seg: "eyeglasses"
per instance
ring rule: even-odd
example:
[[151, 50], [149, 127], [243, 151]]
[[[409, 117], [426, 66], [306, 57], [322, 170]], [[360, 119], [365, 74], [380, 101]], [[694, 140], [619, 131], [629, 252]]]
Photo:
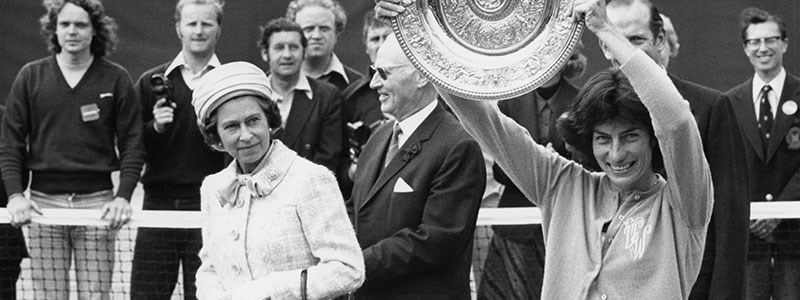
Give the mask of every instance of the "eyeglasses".
[[386, 70], [388, 69], [394, 69], [404, 67], [408, 65], [402, 65], [386, 67], [376, 67], [375, 65], [371, 65], [370, 67], [372, 71], [378, 74], [382, 80], [387, 80], [389, 74], [392, 74]]
[[754, 39], [746, 39], [744, 42], [745, 46], [752, 49], [758, 48], [760, 47], [762, 43], [768, 47], [772, 47], [777, 45], [778, 41], [782, 41], [784, 37], [778, 36], [771, 36], [773, 37], [769, 37]]

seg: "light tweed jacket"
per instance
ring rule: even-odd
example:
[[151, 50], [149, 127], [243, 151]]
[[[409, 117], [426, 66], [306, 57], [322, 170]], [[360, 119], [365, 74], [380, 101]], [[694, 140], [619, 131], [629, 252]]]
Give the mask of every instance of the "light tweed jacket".
[[363, 282], [365, 273], [363, 258], [334, 176], [326, 169], [302, 158], [277, 140], [273, 140], [272, 146], [261, 169], [252, 177], [264, 192], [264, 197], [253, 196], [251, 201], [249, 192], [239, 192], [239, 200], [244, 202], [241, 207], [220, 204], [220, 193], [236, 176], [236, 161], [232, 162], [227, 168], [206, 178], [201, 186], [203, 247], [200, 252], [202, 263], [197, 273], [197, 295], [199, 299], [226, 299], [234, 289], [253, 280], [266, 277], [268, 282], [264, 287], [272, 299], [300, 299], [300, 272], [307, 268], [307, 299], [328, 299], [357, 289]]

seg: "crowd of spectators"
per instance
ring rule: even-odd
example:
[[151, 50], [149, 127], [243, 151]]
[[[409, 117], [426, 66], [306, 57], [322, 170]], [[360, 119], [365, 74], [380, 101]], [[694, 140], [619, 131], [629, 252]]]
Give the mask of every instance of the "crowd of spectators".
[[[349, 21], [338, 0], [290, 0], [284, 16], [258, 24], [260, 38], [241, 45], [258, 49], [262, 62], [232, 62], [217, 56], [225, 5], [223, 0], [177, 0], [173, 23], [181, 46], [172, 60], [155, 63], [134, 82], [125, 67], [107, 58], [118, 47], [117, 26], [99, 0], [46, 0], [40, 28], [51, 54], [23, 66], [0, 108], [0, 203], [8, 209], [11, 225], [0, 224], [0, 299], [14, 299], [21, 261], [29, 256], [36, 299], [68, 299], [70, 268], [74, 268], [79, 298], [109, 298], [116, 234], [132, 218], [131, 194], [139, 181], [144, 189], [143, 210], [203, 211], [203, 229], [138, 229], [131, 275], [131, 299], [170, 299], [180, 276], [185, 299], [231, 297], [238, 299], [326, 299], [338, 296], [360, 299], [470, 299], [470, 277], [477, 282], [477, 299], [628, 298], [737, 299], [797, 299], [800, 295], [800, 226], [797, 220], [750, 219], [750, 202], [800, 200], [800, 79], [782, 67], [790, 39], [782, 17], [753, 7], [741, 11], [741, 46], [754, 71], [744, 82], [724, 93], [677, 77], [668, 69], [670, 60], [680, 59], [677, 27], [649, 0], [575, 0], [575, 14], [599, 40], [599, 45], [578, 44], [565, 66], [539, 88], [524, 95], [494, 103], [471, 102], [443, 92], [407, 59], [386, 20], [404, 11], [408, 1], [383, 0], [363, 17], [362, 45], [371, 66], [362, 72], [344, 63], [334, 50]], [[545, 216], [541, 225], [495, 226], [489, 241], [474, 241], [478, 211], [499, 183], [499, 207], [539, 206]], [[44, 208], [99, 209], [108, 227], [57, 226], [30, 222]], [[583, 87], [575, 80], [584, 75], [587, 47], [598, 47], [609, 61], [608, 69], [593, 75]], [[473, 266], [473, 243], [486, 249], [478, 267]], [[115, 187], [110, 175], [118, 170], [120, 179]], [[27, 240], [19, 227], [27, 225]]]

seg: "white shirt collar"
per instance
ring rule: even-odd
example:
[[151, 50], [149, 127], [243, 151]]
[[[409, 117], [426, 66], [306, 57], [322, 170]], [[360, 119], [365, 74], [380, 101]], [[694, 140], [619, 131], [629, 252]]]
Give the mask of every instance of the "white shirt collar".
[[[306, 96], [309, 100], [313, 100], [313, 92], [310, 85], [308, 78], [301, 69], [299, 78], [297, 84], [294, 86], [293, 91], [303, 91]], [[272, 94], [277, 98], [281, 98], [281, 95], [277, 95], [279, 94], [275, 92]], [[271, 82], [272, 73], [271, 72], [267, 79]], [[277, 101], [279, 99], [272, 99]], [[271, 88], [275, 89], [270, 85]]]
[[164, 75], [169, 75], [176, 69], [180, 70], [184, 81], [190, 90], [194, 90], [199, 79], [212, 69], [220, 66], [221, 64], [216, 54], [213, 54], [211, 58], [207, 64], [203, 68], [200, 72], [196, 73], [193, 72], [190, 67], [186, 64], [183, 51], [181, 51], [167, 68]]
[[752, 97], [757, 119], [760, 114], [760, 107], [759, 98], [761, 90], [765, 84], [769, 84], [772, 89], [772, 91], [769, 96], [769, 100], [773, 117], [776, 116], [777, 109], [785, 82], [786, 76], [785, 68], [781, 68], [781, 70], [776, 77], [772, 79], [769, 83], [764, 82], [757, 74], [753, 76]]
[[333, 72], [339, 73], [344, 79], [346, 83], [350, 84], [350, 79], [348, 78], [343, 65], [335, 53], [332, 53], [332, 56], [331, 61], [327, 69], [319, 76], [323, 76]]
[[402, 147], [408, 138], [434, 110], [438, 104], [438, 100], [433, 100], [432, 102], [417, 112], [413, 114], [404, 120], [397, 123], [402, 131], [398, 139], [398, 147]]
[[[185, 61], [184, 57], [184, 53], [185, 52], [181, 51], [166, 69], [165, 74], [166, 75], [170, 74], [175, 68], [182, 67], [188, 68]], [[213, 54], [207, 65], [204, 68], [204, 73], [210, 66], [215, 68], [220, 66], [221, 64], [216, 54]]]

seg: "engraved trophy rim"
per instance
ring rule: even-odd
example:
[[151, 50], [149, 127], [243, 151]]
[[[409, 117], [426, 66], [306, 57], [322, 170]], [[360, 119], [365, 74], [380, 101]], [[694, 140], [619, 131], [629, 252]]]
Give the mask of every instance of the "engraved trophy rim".
[[[516, 97], [534, 90], [545, 83], [561, 69], [571, 55], [582, 34], [584, 22], [574, 22], [571, 13], [574, 0], [418, 0], [406, 6], [406, 10], [391, 20], [391, 26], [405, 54], [416, 68], [431, 81], [451, 94], [472, 100], [495, 101]], [[481, 8], [486, 7], [486, 2], [492, 2], [494, 10], [476, 11], [476, 7]], [[529, 31], [517, 32], [518, 27]], [[502, 14], [501, 18], [496, 18], [497, 14]]]

